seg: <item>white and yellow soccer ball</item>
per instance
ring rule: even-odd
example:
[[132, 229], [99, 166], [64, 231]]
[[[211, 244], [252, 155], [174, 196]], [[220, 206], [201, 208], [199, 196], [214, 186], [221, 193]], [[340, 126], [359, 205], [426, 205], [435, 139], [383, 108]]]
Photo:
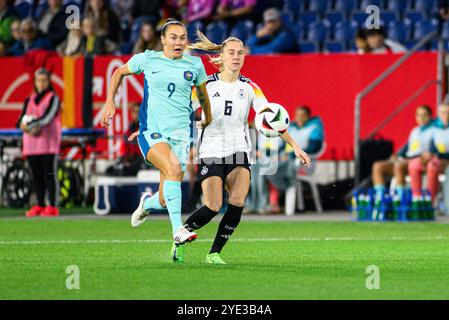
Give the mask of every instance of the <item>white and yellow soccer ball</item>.
[[289, 115], [286, 109], [282, 105], [275, 103], [271, 103], [261, 108], [257, 113], [255, 119], [255, 125], [257, 130], [264, 135], [268, 137], [277, 137], [285, 133], [289, 125], [290, 121]]

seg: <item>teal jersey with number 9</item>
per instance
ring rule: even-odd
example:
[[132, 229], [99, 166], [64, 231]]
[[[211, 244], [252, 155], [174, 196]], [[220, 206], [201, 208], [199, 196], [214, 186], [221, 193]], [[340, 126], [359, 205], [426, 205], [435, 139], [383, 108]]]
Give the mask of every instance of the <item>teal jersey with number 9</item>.
[[207, 81], [207, 76], [201, 58], [184, 54], [182, 58], [174, 60], [165, 57], [162, 52], [146, 50], [145, 52], [134, 55], [128, 62], [128, 67], [130, 71], [137, 74], [144, 73], [145, 84], [144, 89], [144, 97], [139, 116], [140, 128], [139, 132], [148, 132], [161, 134], [163, 136], [182, 140], [190, 137], [191, 115], [193, 111], [191, 104], [191, 100], [192, 86], [199, 86]]

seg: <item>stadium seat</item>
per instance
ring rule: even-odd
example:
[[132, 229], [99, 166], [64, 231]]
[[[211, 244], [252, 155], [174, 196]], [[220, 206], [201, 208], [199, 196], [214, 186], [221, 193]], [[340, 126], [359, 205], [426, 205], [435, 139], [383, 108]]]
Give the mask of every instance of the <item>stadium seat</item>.
[[439, 1], [433, 0], [415, 0], [414, 6], [414, 10], [424, 12], [428, 15], [430, 15], [432, 11], [434, 11], [437, 7], [437, 2]]
[[190, 42], [193, 42], [197, 39], [196, 32], [198, 28], [201, 32], [204, 28], [204, 24], [200, 21], [195, 21], [190, 23], [189, 23], [186, 28], [187, 28], [187, 32], [188, 38]]
[[398, 20], [399, 16], [397, 12], [393, 11], [381, 11], [380, 15], [380, 19], [386, 24], [384, 25], [388, 25], [390, 22]]
[[333, 53], [338, 53], [346, 51], [346, 46], [345, 42], [337, 41], [326, 41], [324, 45], [324, 49], [326, 52]]
[[131, 54], [133, 50], [133, 43], [127, 42], [120, 44], [120, 50], [121, 54]]
[[334, 6], [334, 10], [344, 12], [347, 14], [348, 14], [355, 9], [357, 5], [357, 1], [355, 0], [336, 0]]
[[384, 2], [381, 0], [362, 0], [360, 4], [360, 10], [365, 11], [368, 6], [373, 5], [374, 5], [380, 8], [384, 8]]
[[387, 3], [387, 9], [393, 11], [402, 15], [402, 13], [406, 10], [407, 6], [408, 3], [412, 1], [409, 0], [388, 0]]
[[293, 12], [286, 10], [284, 10], [281, 14], [281, 18], [283, 22], [290, 23], [294, 21], [295, 20], [295, 16], [294, 16]]
[[320, 51], [320, 47], [319, 43], [315, 42], [305, 41], [298, 43], [299, 51], [301, 53], [313, 53], [318, 52]]
[[328, 10], [330, 2], [329, 0], [309, 0], [308, 5], [308, 11], [312, 12], [316, 12], [320, 14], [324, 14], [324, 12]]
[[16, 10], [20, 17], [20, 19], [24, 19], [31, 15], [31, 4], [28, 2], [24, 0], [20, 1], [16, 1], [14, 8]]
[[412, 11], [406, 11], [405, 16], [408, 19], [414, 24], [422, 20], [426, 19], [426, 15], [424, 12], [418, 11], [414, 11], [414, 10]]
[[289, 27], [295, 32], [296, 38], [298, 42], [303, 41], [305, 40], [306, 32], [307, 31], [305, 26], [303, 23], [299, 22], [299, 23], [290, 24]]
[[305, 0], [284, 0], [283, 11], [286, 10], [293, 13], [295, 16], [296, 17], [297, 17], [299, 13], [304, 11], [305, 7]]
[[221, 21], [217, 22], [214, 22], [208, 25], [206, 29], [206, 35], [210, 40], [211, 41], [218, 44], [222, 43], [226, 38], [228, 33], [227, 31], [228, 27], [226, 23], [225, 23]]
[[230, 37], [231, 36], [238, 38], [244, 42], [245, 44], [248, 39], [252, 33], [254, 25], [252, 21], [248, 20], [242, 20], [244, 21], [239, 21], [232, 29], [230, 33]]
[[364, 27], [366, 21], [369, 16], [368, 14], [367, 14], [363, 11], [354, 11], [351, 16], [352, 20], [356, 22], [359, 27]]
[[299, 18], [298, 20], [303, 23], [307, 26], [310, 24], [319, 20], [318, 14], [313, 12], [304, 12], [299, 14]]
[[414, 30], [413, 39], [417, 40], [418, 41], [423, 38], [429, 33], [435, 31], [437, 31], [437, 22], [434, 20], [424, 20], [417, 22], [414, 26]]
[[389, 23], [388, 28], [388, 38], [394, 41], [401, 42], [399, 43], [404, 43], [410, 39], [411, 37], [411, 23], [408, 19], [404, 21], [393, 21]]
[[309, 41], [321, 43], [322, 42], [326, 39], [329, 33], [329, 30], [330, 24], [327, 20], [322, 22], [315, 22], [310, 25], [309, 26], [306, 39]]
[[335, 26], [336, 24], [345, 20], [346, 20], [346, 18], [343, 12], [339, 11], [331, 11], [326, 14], [325, 17], [326, 20], [330, 21], [331, 25]]
[[356, 26], [353, 23], [349, 22], [340, 22], [335, 26], [333, 40], [341, 42], [348, 43], [354, 39]]

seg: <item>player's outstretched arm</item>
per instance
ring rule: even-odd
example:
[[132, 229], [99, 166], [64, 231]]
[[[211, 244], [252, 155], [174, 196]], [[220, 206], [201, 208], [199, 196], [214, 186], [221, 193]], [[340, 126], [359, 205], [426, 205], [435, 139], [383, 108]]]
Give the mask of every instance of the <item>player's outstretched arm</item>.
[[287, 130], [285, 133], [281, 135], [281, 138], [293, 148], [296, 156], [300, 159], [301, 163], [307, 166], [311, 165], [311, 160], [307, 153], [301, 149], [294, 139], [291, 136]]
[[123, 77], [133, 74], [129, 68], [127, 64], [125, 64], [114, 71], [111, 80], [110, 85], [108, 89], [107, 99], [104, 107], [102, 113], [100, 124], [103, 127], [108, 127], [110, 119], [112, 119], [115, 114], [116, 109], [114, 100], [119, 87], [122, 81]]
[[204, 83], [196, 87], [196, 91], [199, 104], [202, 108], [203, 111], [205, 115], [205, 120], [204, 120], [199, 123], [199, 128], [202, 129], [206, 127], [211, 123], [212, 119], [211, 109], [210, 102], [206, 87], [206, 83]]

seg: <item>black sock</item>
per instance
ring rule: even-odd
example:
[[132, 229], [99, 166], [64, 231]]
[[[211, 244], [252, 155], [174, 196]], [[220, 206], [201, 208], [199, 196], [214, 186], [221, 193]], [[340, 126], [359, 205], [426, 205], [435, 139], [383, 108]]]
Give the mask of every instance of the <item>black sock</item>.
[[220, 253], [222, 249], [233, 233], [235, 229], [238, 225], [240, 221], [243, 209], [243, 207], [239, 207], [228, 204], [227, 209], [219, 225], [216, 237], [212, 246], [210, 253], [216, 253], [214, 252]]
[[206, 206], [202, 206], [202, 207], [194, 211], [187, 219], [184, 225], [189, 231], [191, 231], [199, 229], [211, 221], [213, 217], [217, 215], [219, 213], [210, 209]]

